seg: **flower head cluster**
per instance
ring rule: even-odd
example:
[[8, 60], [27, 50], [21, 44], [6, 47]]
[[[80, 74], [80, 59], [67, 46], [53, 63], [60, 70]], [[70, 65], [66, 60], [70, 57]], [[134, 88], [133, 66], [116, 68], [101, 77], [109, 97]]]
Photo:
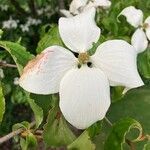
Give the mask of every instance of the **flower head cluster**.
[[142, 52], [147, 48], [148, 44], [148, 40], [150, 40], [150, 16], [146, 18], [146, 19], [143, 23], [143, 12], [139, 9], [137, 9], [133, 6], [129, 6], [122, 10], [122, 13], [121, 11], [120, 15], [124, 15], [126, 18], [128, 23], [130, 23], [133, 27], [137, 28], [135, 32], [132, 37], [131, 42], [131, 43], [136, 49], [138, 53]]
[[27, 21], [25, 24], [21, 24], [20, 27], [23, 33], [24, 32], [29, 32], [30, 25], [31, 26], [36, 26], [42, 23], [40, 19], [37, 19], [29, 17], [28, 16]]
[[[20, 86], [26, 90], [33, 93], [40, 94], [51, 94], [59, 92], [60, 100], [60, 108], [64, 116], [68, 122], [77, 128], [84, 129], [88, 127], [97, 121], [104, 118], [109, 107], [111, 102], [110, 99], [110, 86], [124, 86], [128, 89], [138, 87], [143, 85], [143, 82], [138, 74], [136, 60], [137, 54], [135, 48], [131, 45], [125, 41], [121, 40], [110, 40], [103, 43], [98, 47], [95, 54], [91, 56], [89, 55], [88, 51], [92, 48], [93, 44], [97, 42], [100, 37], [101, 33], [101, 29], [97, 26], [94, 19], [96, 11], [93, 7], [87, 10], [80, 14], [73, 17], [67, 18], [59, 18], [59, 32], [62, 39], [64, 43], [68, 49], [55, 45], [47, 48], [40, 54], [34, 59], [27, 64], [19, 81]], [[72, 52], [78, 53], [78, 57], [75, 57]]]
[[72, 0], [72, 2], [71, 2], [69, 11], [67, 10], [60, 10], [60, 11], [64, 16], [68, 17], [72, 17], [73, 15], [77, 15], [84, 11], [93, 7], [97, 8], [100, 7], [104, 9], [108, 9], [111, 5], [111, 2], [108, 0]]
[[8, 5], [1, 4], [0, 7], [1, 11], [7, 11], [9, 7]]
[[2, 25], [3, 23], [2, 27], [3, 26], [2, 28], [11, 29], [16, 29], [18, 25], [19, 20], [15, 20], [11, 18], [13, 17], [10, 17], [9, 20], [5, 21], [3, 21]]

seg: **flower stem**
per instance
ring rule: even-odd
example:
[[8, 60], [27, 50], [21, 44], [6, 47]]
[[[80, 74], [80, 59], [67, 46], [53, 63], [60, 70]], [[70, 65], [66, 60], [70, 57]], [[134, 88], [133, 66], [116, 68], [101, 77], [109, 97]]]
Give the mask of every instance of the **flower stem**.
[[113, 124], [106, 116], [105, 118], [106, 122], [111, 126], [113, 126]]

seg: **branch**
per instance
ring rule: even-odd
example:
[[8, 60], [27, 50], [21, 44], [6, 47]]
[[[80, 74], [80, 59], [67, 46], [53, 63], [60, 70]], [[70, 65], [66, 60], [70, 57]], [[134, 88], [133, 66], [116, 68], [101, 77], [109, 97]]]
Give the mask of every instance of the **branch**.
[[34, 17], [37, 17], [37, 13], [36, 9], [35, 2], [34, 0], [29, 0], [29, 3], [28, 4], [30, 8], [31, 12]]
[[18, 9], [18, 13], [20, 13], [22, 15], [28, 15], [28, 14], [20, 5], [16, 0], [10, 0], [10, 1], [12, 4], [16, 9], [17, 11]]
[[0, 67], [6, 67], [17, 68], [17, 66], [13, 64], [5, 63], [4, 62], [0, 62]]
[[[15, 136], [20, 134], [25, 130], [23, 129], [19, 129], [15, 131], [13, 131], [10, 133], [0, 138], [0, 144], [1, 144], [9, 140]], [[33, 122], [30, 124], [30, 128], [32, 128], [35, 124], [35, 122]]]

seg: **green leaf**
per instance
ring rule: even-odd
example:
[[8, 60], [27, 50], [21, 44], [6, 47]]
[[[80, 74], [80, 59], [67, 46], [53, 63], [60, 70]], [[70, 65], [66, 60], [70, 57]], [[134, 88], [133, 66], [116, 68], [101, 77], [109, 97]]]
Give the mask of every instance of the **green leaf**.
[[29, 98], [28, 97], [28, 101], [30, 105], [30, 106], [32, 109], [33, 110], [36, 122], [36, 127], [37, 129], [42, 122], [43, 120], [43, 112], [42, 108], [37, 105], [34, 101], [33, 99]]
[[95, 123], [87, 129], [89, 136], [92, 138], [99, 134], [101, 130], [102, 124], [102, 123], [103, 122], [99, 121]]
[[19, 129], [25, 129], [23, 130], [25, 135], [24, 139], [23, 136], [22, 138], [23, 134], [22, 132], [22, 136], [17, 135], [17, 136], [14, 137], [16, 141], [18, 141], [20, 137], [20, 145], [22, 149], [22, 150], [35, 149], [37, 146], [37, 140], [35, 136], [31, 132], [30, 127], [31, 129], [31, 124], [29, 122], [25, 121], [23, 121], [23, 122], [15, 124], [14, 126], [13, 124], [12, 130], [15, 131]]
[[46, 118], [51, 107], [51, 104], [53, 100], [51, 95], [42, 95], [30, 94], [30, 98], [33, 99], [34, 99], [34, 101], [37, 105], [43, 109], [43, 113], [45, 117], [46, 115]]
[[14, 124], [12, 128], [13, 131], [17, 130], [21, 128], [26, 130], [29, 129], [30, 129], [30, 123], [26, 121], [22, 121], [24, 122]]
[[2, 122], [3, 116], [5, 112], [5, 99], [3, 94], [1, 82], [0, 83], [0, 122]]
[[41, 7], [46, 1], [47, 0], [36, 0], [39, 7]]
[[95, 150], [95, 146], [90, 139], [90, 137], [88, 131], [84, 131], [76, 140], [67, 147], [69, 150]]
[[32, 149], [36, 150], [37, 146], [37, 140], [35, 136], [34, 136], [30, 131], [24, 140], [24, 138], [20, 138], [20, 145], [22, 149], [23, 150], [27, 150]]
[[75, 136], [69, 128], [59, 109], [58, 106], [56, 106], [50, 110], [47, 120], [47, 122], [44, 127], [43, 138], [46, 145], [46, 147], [56, 147], [65, 146], [73, 142], [75, 138]]
[[[30, 123], [26, 121], [22, 121], [24, 122], [14, 124], [12, 127], [12, 131], [15, 131], [19, 129], [22, 129], [26, 131], [30, 129]], [[18, 136], [14, 136], [15, 141], [17, 142], [20, 137], [17, 135]]]
[[140, 74], [144, 76], [144, 77], [149, 79], [150, 77], [150, 48], [147, 49], [147, 50], [142, 53], [138, 55], [138, 66]]
[[52, 27], [48, 32], [48, 33], [45, 34], [39, 42], [37, 48], [37, 53], [41, 53], [44, 49], [50, 46], [56, 45], [61, 46], [63, 46], [63, 43], [61, 39], [59, 34], [58, 27], [56, 26]]
[[148, 141], [144, 146], [143, 150], [150, 150], [150, 140], [148, 140]]
[[111, 87], [111, 101], [114, 102], [115, 102], [121, 99], [122, 97], [123, 99], [124, 93], [123, 95], [124, 87], [118, 86], [116, 87]]
[[[133, 89], [127, 92], [125, 96], [119, 101], [117, 101], [114, 103], [112, 103], [107, 114], [107, 117], [113, 124], [122, 118], [129, 117], [133, 118], [142, 124], [143, 129], [145, 134], [150, 134], [150, 122], [148, 121], [150, 117], [149, 109], [150, 107], [150, 88], [149, 86], [145, 86], [137, 89]], [[111, 131], [111, 126], [104, 120], [102, 124], [101, 133], [101, 134], [95, 137], [94, 142], [95, 143], [99, 150], [104, 150], [104, 143], [106, 140]], [[143, 144], [142, 142], [138, 142], [135, 146], [136, 146], [136, 150], [140, 150], [143, 148]], [[131, 131], [131, 136], [135, 136], [136, 135], [132, 132]]]
[[150, 117], [149, 108], [150, 110], [150, 88], [149, 86], [145, 87], [147, 86], [136, 89], [133, 89], [128, 92], [127, 93], [123, 98], [123, 99], [117, 102], [112, 104], [110, 108], [108, 113], [107, 114], [107, 118], [108, 118], [112, 121], [110, 122], [115, 122], [122, 118], [131, 116], [129, 117], [133, 118], [139, 122], [141, 122], [143, 127], [144, 131], [149, 134], [150, 132], [150, 121], [148, 121]]
[[33, 55], [26, 51], [25, 47], [21, 46], [20, 44], [6, 41], [0, 41], [0, 47], [1, 47], [8, 51], [12, 57], [16, 64], [19, 72], [21, 74], [24, 67], [28, 62], [30, 60], [34, 57]]
[[134, 129], [138, 129], [139, 131], [139, 135], [137, 139], [135, 140], [138, 140], [142, 135], [142, 128], [140, 124], [140, 123], [133, 119], [129, 118], [124, 118], [126, 119], [122, 119], [113, 125], [112, 130], [107, 139], [104, 146], [104, 150], [108, 150], [112, 149], [117, 150], [123, 150], [123, 145], [126, 141], [126, 135], [132, 128]]

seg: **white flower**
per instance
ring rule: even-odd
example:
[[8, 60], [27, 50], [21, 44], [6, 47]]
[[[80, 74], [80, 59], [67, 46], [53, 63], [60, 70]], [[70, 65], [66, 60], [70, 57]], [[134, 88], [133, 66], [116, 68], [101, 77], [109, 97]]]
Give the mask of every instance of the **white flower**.
[[72, 2], [71, 2], [69, 11], [67, 10], [60, 10], [60, 11], [64, 16], [69, 17], [73, 16], [74, 15], [80, 14], [80, 13], [89, 9], [93, 7], [98, 8], [98, 7], [102, 7], [103, 9], [107, 9], [111, 6], [111, 2], [108, 0], [72, 0]]
[[44, 8], [40, 8], [42, 9], [38, 9], [37, 12], [38, 15], [42, 15], [44, 12]]
[[28, 18], [26, 25], [29, 26], [33, 25], [37, 25], [41, 24], [41, 20], [39, 19], [37, 19], [29, 17]]
[[19, 83], [19, 79], [20, 78], [16, 77], [14, 79], [14, 83], [13, 81], [14, 85], [18, 85]]
[[[137, 29], [133, 35], [131, 40], [131, 44], [136, 48], [137, 52], [138, 53], [142, 52], [146, 49], [148, 45], [148, 42], [147, 37], [150, 41], [150, 15], [143, 23], [143, 12], [139, 9], [137, 9], [133, 6], [129, 6], [122, 10], [122, 13], [121, 11], [120, 15], [124, 15], [126, 18], [128, 23], [132, 25], [133, 27], [137, 28]], [[145, 33], [144, 31], [145, 29]]]
[[10, 17], [10, 19], [6, 21], [3, 21], [2, 25], [3, 23], [3, 28], [10, 29], [16, 29], [18, 25], [17, 25], [19, 21], [17, 20], [12, 19], [12, 17]]
[[1, 10], [3, 11], [7, 11], [9, 7], [8, 5], [0, 5]]
[[3, 69], [0, 68], [0, 78], [4, 78], [4, 74]]
[[27, 24], [23, 24], [25, 25], [21, 24], [20, 27], [23, 33], [24, 32], [29, 32], [29, 25]]
[[96, 52], [93, 56], [89, 56], [87, 51], [92, 47], [93, 42], [97, 42], [100, 36], [101, 30], [96, 25], [94, 20], [95, 14], [95, 9], [93, 8], [89, 10], [74, 17], [68, 18], [60, 18], [59, 23], [59, 29], [60, 35], [64, 43], [68, 48], [74, 52], [79, 53], [78, 60], [73, 53], [65, 48], [58, 46], [52, 46], [47, 48], [39, 55], [33, 60], [29, 62], [27, 66], [25, 67], [22, 75], [19, 81], [20, 86], [26, 90], [33, 93], [42, 94], [51, 94], [59, 92], [60, 98], [60, 108], [63, 114], [67, 121], [77, 128], [84, 129], [88, 127], [97, 121], [103, 119], [110, 105], [110, 90], [109, 85], [114, 86], [121, 85], [129, 88], [133, 88], [138, 87], [143, 85], [143, 82], [140, 77], [137, 70], [136, 57], [137, 55], [133, 46], [122, 40], [112, 40], [105, 42], [98, 47]]

